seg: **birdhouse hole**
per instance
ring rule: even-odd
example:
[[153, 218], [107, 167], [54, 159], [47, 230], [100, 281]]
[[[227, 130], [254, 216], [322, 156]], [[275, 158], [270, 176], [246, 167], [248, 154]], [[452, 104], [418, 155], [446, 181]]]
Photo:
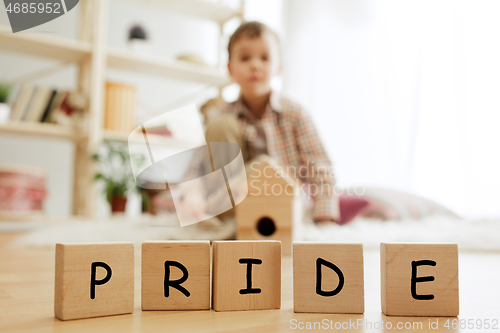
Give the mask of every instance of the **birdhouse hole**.
[[274, 222], [271, 218], [267, 217], [264, 217], [257, 221], [257, 230], [261, 235], [266, 236], [270, 236], [276, 231], [276, 227]]

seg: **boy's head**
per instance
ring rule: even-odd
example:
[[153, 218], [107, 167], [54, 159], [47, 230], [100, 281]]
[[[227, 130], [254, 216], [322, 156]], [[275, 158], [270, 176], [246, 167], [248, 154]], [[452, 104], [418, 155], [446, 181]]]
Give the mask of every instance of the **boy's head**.
[[268, 27], [262, 23], [253, 21], [242, 24], [233, 34], [230, 38], [228, 45], [229, 60], [228, 65], [228, 69], [231, 76], [240, 86], [242, 92], [245, 97], [257, 97], [269, 93], [271, 89], [270, 84], [272, 77], [278, 74], [280, 69], [279, 48], [278, 36]]

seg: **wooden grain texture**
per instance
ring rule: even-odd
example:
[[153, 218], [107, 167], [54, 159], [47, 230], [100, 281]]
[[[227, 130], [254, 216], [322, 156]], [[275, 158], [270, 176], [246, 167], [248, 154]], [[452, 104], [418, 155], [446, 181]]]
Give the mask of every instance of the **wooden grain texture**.
[[[458, 316], [459, 312], [458, 256], [458, 248], [456, 244], [396, 244], [382, 243], [380, 252], [381, 264], [381, 301], [383, 313], [387, 315], [400, 316]], [[432, 276], [434, 281], [415, 282], [415, 291], [418, 298], [424, 295], [433, 295], [433, 299], [416, 299], [412, 292], [412, 270], [417, 274], [413, 275], [418, 279]], [[424, 263], [414, 268], [412, 262], [418, 263], [423, 260], [429, 260], [435, 262], [435, 267]]]
[[[142, 246], [142, 295], [141, 302], [142, 310], [195, 310], [210, 309], [210, 241], [162, 241], [160, 242], [145, 242]], [[169, 287], [168, 297], [165, 296], [164, 279], [165, 281], [165, 261], [173, 261], [182, 264], [188, 272], [188, 278], [180, 285], [189, 292], [189, 297], [174, 287]], [[180, 268], [174, 266], [170, 266], [170, 276], [166, 278], [172, 281], [181, 279], [184, 275]]]
[[[293, 242], [293, 278], [294, 312], [324, 313], [364, 313], [364, 295], [363, 248], [362, 244], [343, 244], [325, 243]], [[317, 293], [317, 262], [318, 258], [333, 264], [341, 271], [343, 278], [343, 287], [336, 295], [328, 296], [323, 296]], [[321, 291], [332, 291], [339, 287], [339, 275], [333, 270], [323, 265], [321, 271]]]
[[[281, 242], [277, 241], [218, 241], [213, 243], [213, 310], [218, 311], [249, 310], [279, 309], [281, 305]], [[261, 259], [261, 264], [253, 264], [251, 272], [251, 288], [260, 289], [260, 293], [242, 294], [242, 290], [247, 289], [248, 264], [240, 263], [240, 259]]]
[[[132, 243], [91, 243], [86, 244], [56, 244], [55, 286], [54, 309], [56, 317], [63, 320], [77, 319], [122, 314], [132, 313], [134, 306], [134, 247]], [[97, 262], [105, 263], [111, 270], [111, 275], [108, 282], [100, 285], [95, 285], [95, 294], [92, 300], [91, 295], [91, 285], [92, 265]], [[95, 281], [101, 281], [108, 276], [105, 267], [95, 267]]]

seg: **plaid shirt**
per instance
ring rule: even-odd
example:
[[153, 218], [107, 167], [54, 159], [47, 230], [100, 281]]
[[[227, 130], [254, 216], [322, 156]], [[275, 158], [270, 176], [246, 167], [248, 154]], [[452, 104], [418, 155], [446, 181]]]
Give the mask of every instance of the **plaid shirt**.
[[310, 116], [300, 106], [282, 95], [272, 92], [266, 111], [261, 119], [256, 119], [243, 102], [241, 98], [234, 102], [225, 105], [220, 112], [224, 114], [234, 114], [239, 119], [240, 129], [246, 145], [248, 155], [246, 160], [250, 160], [260, 154], [265, 153], [272, 157], [288, 171], [293, 171], [295, 177], [305, 183], [306, 192], [313, 201], [311, 216], [313, 220], [329, 219], [338, 220], [339, 214], [338, 199], [334, 194], [335, 179], [332, 164], [325, 150]]

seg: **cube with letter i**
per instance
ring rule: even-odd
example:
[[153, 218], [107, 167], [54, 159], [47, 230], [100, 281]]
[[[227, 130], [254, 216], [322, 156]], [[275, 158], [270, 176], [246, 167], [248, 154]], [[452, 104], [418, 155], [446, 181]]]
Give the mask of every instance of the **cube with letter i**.
[[456, 244], [419, 244], [381, 243], [381, 290], [382, 310], [385, 315], [406, 316], [458, 316], [459, 310], [458, 263], [458, 248]]
[[146, 242], [142, 244], [142, 310], [197, 310], [210, 309], [210, 241], [158, 241], [156, 242]]
[[281, 241], [215, 241], [213, 245], [213, 310], [218, 311], [246, 310], [279, 309], [281, 304]]
[[86, 244], [56, 244], [55, 298], [54, 307], [56, 317], [62, 320], [66, 320], [132, 313], [134, 308], [134, 247], [132, 243], [88, 243]]
[[293, 242], [293, 286], [294, 312], [327, 313], [364, 313], [364, 289], [363, 266], [363, 244], [310, 243], [306, 242]]

